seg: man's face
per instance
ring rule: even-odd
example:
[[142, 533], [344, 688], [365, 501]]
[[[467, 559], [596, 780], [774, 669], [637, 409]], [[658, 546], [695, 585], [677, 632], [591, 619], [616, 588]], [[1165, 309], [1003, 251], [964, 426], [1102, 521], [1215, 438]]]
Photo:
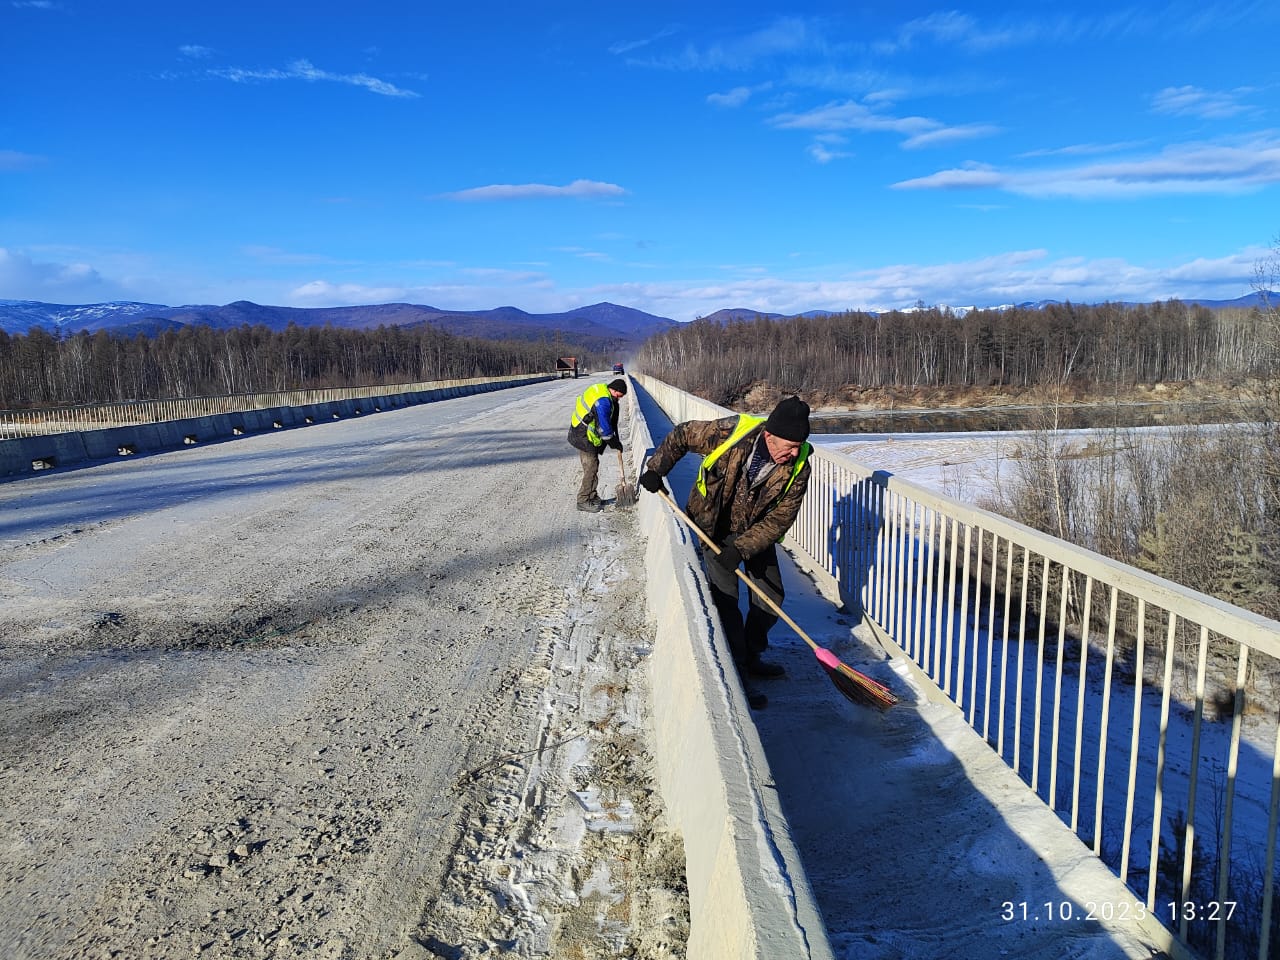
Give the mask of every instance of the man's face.
[[798, 455], [802, 445], [801, 441], [793, 441], [781, 438], [765, 431], [764, 435], [766, 446], [771, 458], [775, 464], [783, 465], [791, 463]]

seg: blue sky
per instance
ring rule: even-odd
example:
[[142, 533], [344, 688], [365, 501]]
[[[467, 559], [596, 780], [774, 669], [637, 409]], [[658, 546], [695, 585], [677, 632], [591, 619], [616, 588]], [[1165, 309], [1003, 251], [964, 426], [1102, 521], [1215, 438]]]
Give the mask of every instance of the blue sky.
[[0, 0], [0, 298], [70, 303], [135, 300], [174, 305], [241, 300], [298, 307], [403, 301], [459, 310], [509, 305], [544, 313], [607, 300], [684, 321], [728, 306], [787, 313], [813, 309], [885, 309], [917, 303], [984, 306], [1038, 299], [1090, 301], [1242, 297], [1280, 234], [1280, 68], [1274, 55], [1280, 8], [1275, 2], [1135, 4], [816, 4], [788, 8], [745, 1], [705, 11], [683, 4], [242, 3]]

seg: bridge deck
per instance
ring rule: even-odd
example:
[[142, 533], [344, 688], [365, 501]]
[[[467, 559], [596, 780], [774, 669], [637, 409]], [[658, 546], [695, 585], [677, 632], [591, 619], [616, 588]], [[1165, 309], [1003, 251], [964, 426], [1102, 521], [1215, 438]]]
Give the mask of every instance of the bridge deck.
[[[572, 508], [576, 457], [564, 441], [568, 408], [585, 383], [567, 380], [0, 483], [0, 827], [10, 841], [0, 852], [0, 954], [62, 958], [118, 950], [150, 956], [373, 955], [468, 957], [501, 947], [536, 955], [608, 956], [622, 938], [642, 957], [667, 957], [679, 939], [679, 849], [648, 794], [643, 557], [628, 513], [582, 514]], [[1087, 907], [1119, 917], [1129, 896], [950, 712], [895, 681], [905, 701], [883, 717], [844, 702], [800, 641], [779, 625], [775, 651], [789, 675], [769, 684], [770, 708], [753, 716], [837, 957], [1150, 957], [1133, 922], [1086, 918]], [[789, 611], [851, 663], [871, 652], [806, 578], [788, 567]]]

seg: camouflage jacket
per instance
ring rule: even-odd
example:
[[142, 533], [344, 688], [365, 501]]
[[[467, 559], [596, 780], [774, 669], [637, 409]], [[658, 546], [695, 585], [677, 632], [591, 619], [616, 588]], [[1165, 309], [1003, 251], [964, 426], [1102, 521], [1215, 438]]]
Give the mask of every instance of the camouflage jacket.
[[[746, 473], [755, 443], [762, 435], [762, 426], [749, 433], [717, 459], [706, 473], [706, 495], [701, 494], [696, 485], [691, 489], [686, 510], [692, 520], [716, 543], [722, 543], [731, 535], [735, 536], [734, 544], [745, 559], [753, 556], [781, 538], [795, 521], [807, 489], [812, 466], [806, 463], [784, 495], [792, 467], [775, 465], [753, 488], [748, 486]], [[675, 426], [647, 462], [647, 467], [664, 477], [687, 452], [705, 457], [730, 437], [739, 420], [734, 416], [712, 421], [689, 421]]]

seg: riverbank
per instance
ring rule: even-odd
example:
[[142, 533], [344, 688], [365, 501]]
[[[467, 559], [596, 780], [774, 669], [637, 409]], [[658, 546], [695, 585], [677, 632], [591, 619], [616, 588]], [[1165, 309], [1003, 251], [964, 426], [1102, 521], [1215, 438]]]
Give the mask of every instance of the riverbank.
[[[1147, 426], [1183, 423], [1234, 422], [1263, 403], [1270, 386], [1261, 380], [1244, 381], [1177, 381], [1132, 385], [970, 386], [948, 387], [902, 385], [881, 387], [846, 385], [833, 390], [801, 392], [801, 397], [811, 406], [815, 432], [917, 432], [921, 430], [970, 431], [1020, 429], [1065, 429], [1104, 426]], [[732, 408], [765, 415], [786, 393], [776, 385], [758, 381], [747, 388]]]

